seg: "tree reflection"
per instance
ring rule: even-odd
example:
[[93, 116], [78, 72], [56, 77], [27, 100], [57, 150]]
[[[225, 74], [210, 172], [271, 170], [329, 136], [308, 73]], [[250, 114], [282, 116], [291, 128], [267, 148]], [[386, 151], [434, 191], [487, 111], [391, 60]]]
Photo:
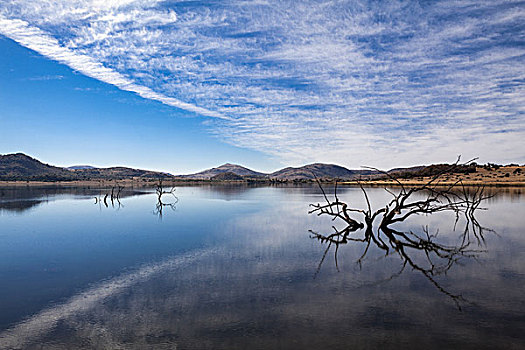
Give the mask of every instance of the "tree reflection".
[[[317, 271], [318, 272], [330, 249], [334, 246], [335, 266], [339, 271], [337, 255], [340, 246], [352, 242], [364, 244], [363, 252], [357, 261], [360, 267], [371, 246], [381, 249], [386, 256], [396, 254], [401, 260], [402, 266], [399, 272], [391, 276], [391, 278], [399, 275], [408, 267], [423, 274], [438, 290], [452, 298], [459, 309], [461, 309], [461, 303], [466, 301], [461, 295], [449, 292], [436, 281], [436, 276], [443, 275], [463, 258], [475, 258], [483, 251], [484, 234], [491, 230], [481, 225], [475, 217], [476, 211], [485, 209], [480, 207], [481, 203], [493, 196], [485, 194], [484, 187], [467, 187], [460, 181], [448, 186], [439, 186], [439, 178], [456, 166], [457, 162], [450, 169], [446, 169], [421, 185], [408, 187], [393, 177], [399, 186], [398, 191], [385, 190], [392, 195], [392, 199], [383, 208], [373, 211], [368, 195], [361, 183], [359, 185], [366, 202], [366, 209], [353, 208], [338, 198], [336, 182], [333, 201], [329, 199], [318, 180], [318, 184], [324, 196], [326, 204], [311, 204], [310, 214], [331, 217], [333, 221], [343, 222], [345, 226], [341, 230], [332, 225], [333, 233], [323, 234], [310, 230], [311, 237], [327, 245]], [[427, 225], [419, 231], [407, 231], [396, 228], [395, 225], [406, 221], [411, 217], [418, 215], [429, 215], [441, 212], [450, 212], [455, 217], [453, 225], [455, 231], [460, 221], [464, 226], [455, 244], [446, 243], [445, 240], [440, 240], [439, 231], [432, 232]]]
[[115, 208], [115, 201], [117, 204], [117, 209], [119, 209], [123, 206], [120, 200], [121, 196], [121, 192], [125, 188], [117, 183], [116, 186], [112, 186], [110, 191], [107, 191], [102, 197], [102, 190], [99, 195], [99, 196], [94, 197], [95, 200], [95, 204], [99, 204], [99, 206], [103, 203], [107, 209], [109, 207], [108, 203], [108, 199], [109, 197], [112, 208]]
[[[176, 210], [176, 205], [178, 202], [178, 198], [175, 194], [175, 187], [173, 187], [169, 190], [165, 190], [163, 187], [162, 180], [160, 180], [156, 186], [156, 190], [155, 190], [157, 197], [157, 201], [156, 208], [154, 214], [159, 216], [161, 220], [163, 216], [163, 211], [165, 207], [166, 207], [174, 211]], [[163, 200], [163, 196], [167, 195], [172, 198], [168, 201]]]

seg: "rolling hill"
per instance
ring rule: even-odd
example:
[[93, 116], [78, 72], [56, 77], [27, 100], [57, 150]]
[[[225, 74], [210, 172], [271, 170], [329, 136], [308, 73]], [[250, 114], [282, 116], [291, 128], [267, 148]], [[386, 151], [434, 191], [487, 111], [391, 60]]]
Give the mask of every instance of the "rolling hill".
[[[289, 167], [270, 173], [258, 172], [236, 164], [227, 163], [215, 168], [208, 169], [194, 174], [174, 176], [166, 173], [123, 167], [98, 168], [85, 165], [73, 166], [68, 168], [58, 167], [43, 163], [36, 159], [22, 153], [0, 155], [0, 181], [56, 181], [147, 179], [199, 180], [226, 181], [311, 181], [316, 177], [323, 180], [355, 180], [359, 178], [368, 179], [373, 179], [387, 178], [380, 171], [367, 169], [363, 170], [351, 170], [338, 165], [318, 163], [310, 164], [300, 167]], [[388, 173], [393, 174], [398, 178], [409, 178], [431, 176], [444, 171], [452, 173], [469, 173], [477, 171], [475, 166], [460, 165], [451, 170], [448, 164], [435, 164], [428, 166], [418, 166], [407, 168], [397, 168], [389, 170]]]
[[0, 180], [9, 181], [62, 181], [85, 180], [145, 178], [149, 179], [164, 178], [175, 178], [187, 180], [202, 180], [227, 181], [247, 179], [258, 180], [277, 180], [282, 181], [305, 180], [311, 180], [316, 177], [320, 179], [354, 179], [360, 176], [374, 174], [374, 171], [366, 170], [350, 170], [339, 165], [317, 163], [295, 168], [289, 167], [270, 173], [258, 172], [236, 164], [227, 163], [218, 167], [187, 175], [181, 175], [174, 177], [170, 174], [125, 167], [98, 168], [85, 165], [74, 166], [66, 168], [58, 167], [43, 163], [36, 159], [21, 153], [0, 155]]
[[305, 180], [312, 180], [316, 177], [320, 179], [355, 179], [362, 176], [378, 174], [378, 171], [368, 170], [350, 170], [341, 166], [330, 164], [316, 163], [294, 168], [295, 167], [289, 167], [270, 173], [264, 173], [255, 171], [239, 165], [227, 163], [218, 167], [209, 169], [198, 173], [178, 176], [180, 178], [198, 180], [203, 180], [218, 179], [217, 175], [229, 173], [246, 179], [263, 180], [277, 180], [282, 181]]
[[61, 181], [74, 179], [75, 175], [67, 169], [53, 166], [43, 163], [33, 158], [22, 153], [0, 155], [0, 180], [50, 180]]
[[180, 175], [179, 177], [188, 179], [207, 180], [212, 178], [217, 175], [224, 173], [231, 173], [239, 176], [246, 177], [266, 177], [268, 174], [257, 172], [242, 166], [234, 164], [227, 163], [218, 167], [205, 170], [194, 174], [184, 175]]
[[236, 174], [232, 172], [225, 172], [216, 175], [210, 178], [210, 180], [215, 181], [241, 181], [245, 179], [244, 177]]
[[352, 179], [359, 178], [360, 176], [376, 174], [379, 172], [368, 170], [350, 170], [344, 167], [331, 164], [315, 163], [296, 168], [288, 167], [268, 175], [270, 178], [282, 180], [296, 180], [313, 179], [316, 177], [320, 179], [324, 179], [328, 178], [333, 179]]
[[115, 180], [120, 179], [143, 178], [155, 179], [162, 178], [172, 178], [173, 176], [169, 174], [145, 170], [136, 169], [124, 167], [96, 168], [90, 167], [72, 168], [63, 168], [45, 164], [36, 159], [22, 153], [16, 153], [14, 154], [0, 155], [0, 180], [7, 181], [63, 181], [108, 179]]

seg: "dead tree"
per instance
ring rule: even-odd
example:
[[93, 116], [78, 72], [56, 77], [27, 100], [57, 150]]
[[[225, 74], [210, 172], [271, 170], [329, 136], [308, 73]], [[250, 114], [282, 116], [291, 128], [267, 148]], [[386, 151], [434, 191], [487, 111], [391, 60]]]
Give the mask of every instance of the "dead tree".
[[120, 201], [120, 194], [122, 190], [124, 187], [119, 185], [117, 181], [116, 186], [112, 186], [111, 191], [110, 197], [111, 201], [112, 207], [114, 207], [114, 202], [117, 201], [119, 210], [122, 205]]
[[[174, 211], [178, 202], [178, 198], [175, 194], [175, 187], [173, 187], [169, 190], [164, 190], [161, 178], [156, 185], [157, 204], [154, 213], [155, 214], [162, 218], [163, 212], [164, 207], [167, 207]], [[163, 202], [163, 195], [172, 195], [172, 202]]]
[[[478, 248], [484, 243], [484, 233], [491, 230], [481, 226], [475, 217], [476, 211], [481, 210], [480, 204], [491, 196], [484, 194], [484, 187], [467, 187], [460, 181], [444, 187], [439, 184], [439, 179], [459, 164], [459, 159], [448, 168], [435, 175], [425, 183], [417, 186], [407, 186], [391, 175], [385, 172], [382, 173], [391, 178], [400, 187], [395, 191], [384, 188], [393, 197], [385, 206], [373, 211], [367, 192], [359, 180], [358, 184], [366, 201], [366, 209], [353, 208], [338, 198], [336, 182], [333, 201], [329, 199], [319, 181], [317, 181], [327, 204], [312, 204], [309, 213], [331, 217], [333, 221], [337, 220], [347, 225], [342, 229], [337, 229], [334, 225], [332, 234], [322, 234], [311, 231], [312, 237], [328, 245], [319, 264], [318, 272], [331, 246], [335, 246], [335, 261], [338, 269], [337, 254], [339, 246], [352, 242], [360, 242], [365, 244], [364, 251], [357, 261], [360, 267], [371, 245], [383, 250], [385, 255], [397, 254], [402, 262], [401, 273], [407, 266], [421, 273], [442, 292], [451, 297], [460, 309], [460, 301], [465, 301], [460, 295], [452, 294], [440, 286], [435, 277], [445, 273], [462, 258], [475, 257], [484, 250]], [[462, 217], [465, 225], [457, 245], [446, 245], [438, 241], [438, 232], [431, 234], [427, 226], [419, 232], [410, 231], [406, 232], [395, 229], [393, 225], [407, 220], [415, 215], [429, 215], [441, 212], [449, 212], [455, 215], [454, 230]], [[471, 247], [477, 242], [477, 248]], [[419, 255], [425, 259], [416, 259]]]
[[106, 193], [106, 195], [105, 195], [103, 200], [106, 207], [108, 207], [107, 198], [109, 194], [110, 193]]
[[101, 193], [98, 197], [94, 197], [95, 199], [95, 204], [99, 204], [103, 202], [106, 207], [109, 207], [108, 202], [108, 198], [110, 199], [112, 207], [116, 206], [115, 205], [115, 201], [117, 201], [119, 210], [122, 205], [120, 201], [120, 197], [121, 193], [124, 188], [125, 187], [121, 186], [117, 181], [116, 186], [112, 186], [110, 192], [105, 193], [105, 194], [102, 200], [101, 196], [102, 195]]

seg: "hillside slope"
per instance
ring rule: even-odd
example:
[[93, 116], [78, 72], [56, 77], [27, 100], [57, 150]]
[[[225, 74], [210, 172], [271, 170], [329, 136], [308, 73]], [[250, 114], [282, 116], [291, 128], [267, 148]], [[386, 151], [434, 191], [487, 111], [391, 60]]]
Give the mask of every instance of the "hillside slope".
[[22, 153], [0, 155], [0, 180], [53, 180], [57, 181], [64, 180], [71, 180], [76, 177], [73, 173], [66, 169], [45, 164], [33, 158]]
[[354, 179], [363, 176], [377, 174], [377, 172], [372, 170], [350, 170], [344, 167], [331, 164], [315, 163], [296, 168], [289, 167], [275, 172], [269, 175], [271, 178], [285, 180], [313, 179], [316, 177], [320, 179]]
[[218, 167], [209, 169], [193, 174], [186, 175], [182, 175], [179, 177], [190, 179], [208, 180], [220, 174], [225, 173], [231, 173], [239, 176], [248, 177], [264, 177], [268, 174], [257, 172], [242, 166], [234, 164], [227, 163]]
[[85, 180], [97, 180], [101, 179], [108, 180], [112, 180], [138, 178], [172, 178], [170, 174], [124, 167], [98, 168], [92, 168], [70, 169], [45, 164], [36, 159], [22, 153], [0, 155], [0, 180], [5, 181], [62, 181]]

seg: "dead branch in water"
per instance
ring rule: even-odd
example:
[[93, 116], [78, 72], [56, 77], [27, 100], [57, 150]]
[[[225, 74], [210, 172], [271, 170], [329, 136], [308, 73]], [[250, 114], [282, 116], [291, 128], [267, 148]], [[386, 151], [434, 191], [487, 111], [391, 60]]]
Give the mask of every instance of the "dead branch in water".
[[[175, 194], [176, 188], [172, 186], [170, 190], [165, 190], [162, 183], [162, 179], [160, 179], [156, 186], [157, 203], [154, 213], [155, 214], [162, 218], [163, 212], [164, 207], [167, 207], [174, 211], [178, 202], [178, 198]], [[171, 195], [173, 199], [171, 202], [163, 202], [163, 195]]]
[[[460, 181], [444, 187], [439, 185], [439, 178], [459, 165], [459, 156], [457, 161], [448, 168], [442, 171], [420, 186], [406, 186], [389, 173], [383, 172], [401, 187], [396, 193], [386, 188], [385, 189], [393, 198], [382, 207], [374, 211], [365, 188], [357, 181], [366, 202], [366, 209], [354, 208], [339, 199], [335, 183], [334, 200], [329, 199], [317, 178], [316, 180], [326, 203], [311, 204], [310, 214], [321, 216], [328, 216], [346, 225], [342, 230], [332, 225], [333, 232], [329, 234], [321, 234], [310, 230], [312, 237], [328, 245], [319, 264], [318, 272], [331, 246], [335, 246], [336, 267], [338, 270], [337, 255], [339, 245], [358, 242], [365, 244], [364, 251], [357, 261], [360, 267], [370, 247], [374, 246], [384, 251], [385, 255], [397, 254], [402, 262], [401, 273], [407, 266], [421, 273], [439, 290], [453, 299], [459, 309], [461, 302], [466, 302], [461, 295], [452, 294], [439, 285], [434, 277], [444, 274], [462, 258], [475, 257], [484, 250], [478, 248], [484, 241], [484, 233], [490, 230], [480, 225], [474, 214], [481, 209], [480, 204], [492, 196], [484, 194], [484, 186], [472, 188], [466, 186]], [[457, 245], [449, 245], [441, 243], [437, 240], [438, 232], [430, 233], [428, 227], [424, 227], [421, 232], [403, 231], [393, 228], [394, 224], [403, 222], [416, 215], [429, 215], [446, 211], [455, 215], [454, 230], [462, 217], [465, 225]], [[473, 243], [477, 244], [477, 248], [472, 247]], [[472, 160], [462, 165], [470, 164]]]
[[102, 197], [102, 191], [98, 197], [94, 197], [95, 201], [95, 205], [96, 204], [104, 203], [105, 207], [109, 207], [108, 200], [109, 197], [112, 207], [115, 207], [115, 201], [117, 202], [118, 206], [119, 209], [122, 205], [120, 201], [120, 197], [121, 193], [124, 188], [125, 187], [121, 186], [117, 181], [116, 186], [112, 186], [110, 191], [106, 192], [103, 198]]

